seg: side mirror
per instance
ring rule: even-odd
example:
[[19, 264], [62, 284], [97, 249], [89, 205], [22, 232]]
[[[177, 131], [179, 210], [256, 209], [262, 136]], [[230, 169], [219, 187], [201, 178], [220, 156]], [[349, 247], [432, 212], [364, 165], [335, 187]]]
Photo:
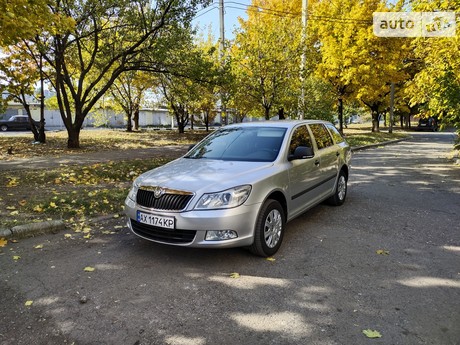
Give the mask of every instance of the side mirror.
[[313, 149], [310, 147], [309, 147], [300, 146], [295, 149], [294, 153], [288, 156], [288, 161], [311, 158], [314, 156]]

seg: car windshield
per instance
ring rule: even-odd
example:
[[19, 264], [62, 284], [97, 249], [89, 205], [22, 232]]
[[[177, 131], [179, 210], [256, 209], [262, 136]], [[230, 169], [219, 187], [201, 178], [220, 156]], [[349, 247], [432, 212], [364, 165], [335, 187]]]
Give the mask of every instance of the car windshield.
[[266, 127], [232, 127], [230, 128], [224, 128], [213, 133], [186, 154], [184, 158], [195, 159], [211, 159], [231, 161], [273, 162], [277, 157], [286, 131], [286, 128]]

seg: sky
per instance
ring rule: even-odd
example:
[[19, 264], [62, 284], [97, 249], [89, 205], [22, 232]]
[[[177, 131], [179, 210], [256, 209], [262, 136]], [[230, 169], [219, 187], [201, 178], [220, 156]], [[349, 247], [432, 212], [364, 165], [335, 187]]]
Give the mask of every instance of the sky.
[[[235, 27], [239, 27], [237, 17], [247, 18], [246, 11], [247, 7], [251, 4], [251, 0], [224, 0], [224, 19], [225, 39], [231, 39], [234, 37], [233, 32]], [[208, 28], [211, 24], [213, 37], [217, 40], [220, 36], [219, 9], [219, 0], [213, 0], [211, 5], [203, 9], [199, 10], [192, 24], [199, 26], [197, 27], [206, 34], [208, 32]]]

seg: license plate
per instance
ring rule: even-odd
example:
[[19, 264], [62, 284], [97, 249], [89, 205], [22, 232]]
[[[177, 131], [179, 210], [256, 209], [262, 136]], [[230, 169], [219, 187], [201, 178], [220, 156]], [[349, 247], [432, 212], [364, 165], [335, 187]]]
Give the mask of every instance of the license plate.
[[137, 221], [141, 223], [163, 228], [174, 230], [175, 228], [175, 218], [173, 217], [168, 217], [145, 213], [138, 211], [137, 214]]

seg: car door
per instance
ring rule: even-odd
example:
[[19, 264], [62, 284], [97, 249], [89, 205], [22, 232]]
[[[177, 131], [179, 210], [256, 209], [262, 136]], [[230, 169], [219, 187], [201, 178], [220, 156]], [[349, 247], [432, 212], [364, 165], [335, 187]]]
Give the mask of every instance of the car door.
[[340, 153], [340, 149], [335, 144], [329, 132], [323, 123], [317, 123], [313, 124], [308, 124], [316, 143], [319, 162], [320, 183], [317, 188], [317, 192], [322, 200], [332, 193], [335, 187], [336, 180], [338, 173], [338, 164]]
[[[300, 159], [296, 159], [289, 162], [290, 165], [288, 170], [289, 180], [289, 217], [290, 219], [298, 215], [316, 203], [320, 197], [317, 192], [317, 188], [321, 180], [320, 162], [317, 154], [314, 152], [313, 157], [308, 157]], [[292, 155], [297, 147], [308, 147], [313, 149], [313, 144], [311, 136], [305, 124], [295, 128], [292, 134], [289, 145], [289, 154]]]

